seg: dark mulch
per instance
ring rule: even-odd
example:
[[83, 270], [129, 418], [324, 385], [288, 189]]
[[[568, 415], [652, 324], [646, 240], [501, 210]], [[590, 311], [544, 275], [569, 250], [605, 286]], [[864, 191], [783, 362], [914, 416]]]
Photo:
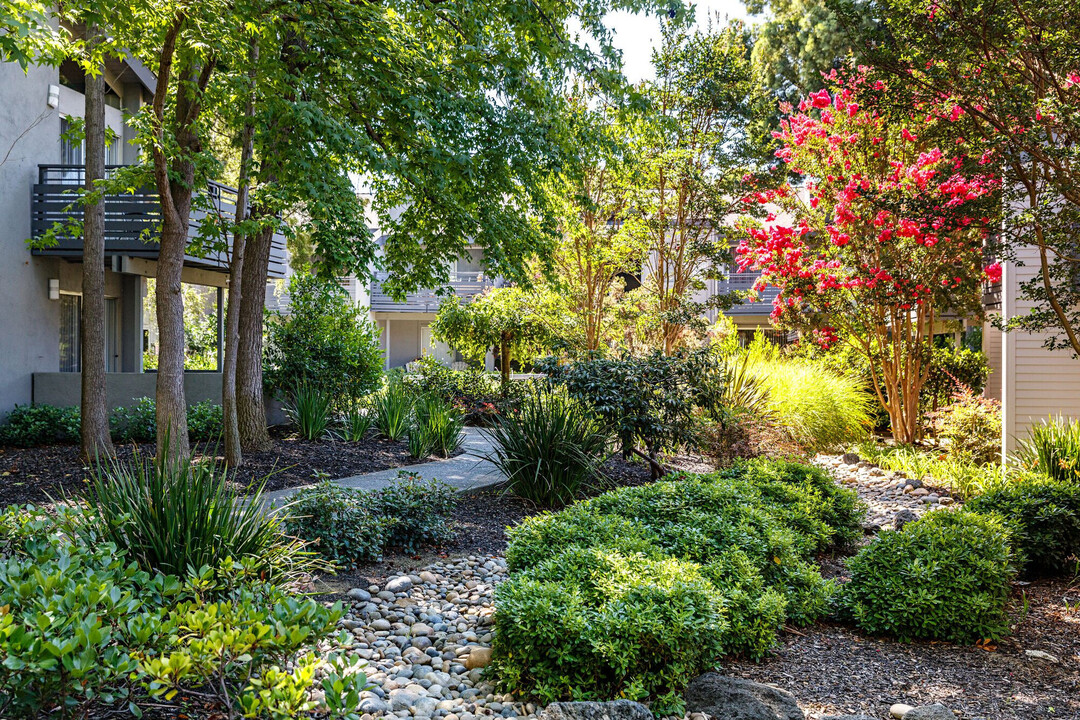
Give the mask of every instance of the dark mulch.
[[[775, 685], [792, 692], [812, 719], [828, 713], [863, 713], [876, 718], [887, 718], [890, 705], [899, 701], [913, 706], [941, 702], [964, 719], [1017, 720], [1080, 718], [1080, 609], [1080, 588], [1062, 580], [1042, 580], [1016, 590], [1018, 622], [1013, 635], [996, 646], [981, 647], [932, 642], [903, 644], [886, 639], [867, 637], [845, 626], [821, 623], [785, 636], [779, 653], [762, 663], [735, 662], [724, 665], [725, 673]], [[1025, 650], [1041, 650], [1059, 658], [1058, 664], [1025, 656]], [[1024, 594], [1029, 604], [1026, 616], [1022, 612]]]
[[[405, 443], [380, 439], [371, 434], [361, 442], [346, 442], [331, 440], [307, 441], [282, 428], [274, 428], [271, 433], [274, 448], [266, 453], [246, 453], [243, 466], [233, 474], [236, 482], [247, 485], [267, 477], [266, 490], [274, 490], [311, 484], [321, 474], [333, 479], [419, 463], [409, 453]], [[80, 492], [90, 471], [79, 460], [78, 445], [53, 445], [32, 448], [0, 447], [0, 508], [12, 504], [43, 503]], [[156, 451], [153, 443], [119, 446], [116, 453], [120, 459], [129, 459], [137, 452], [143, 457], [152, 457]], [[196, 452], [214, 452], [215, 446], [196, 447]]]

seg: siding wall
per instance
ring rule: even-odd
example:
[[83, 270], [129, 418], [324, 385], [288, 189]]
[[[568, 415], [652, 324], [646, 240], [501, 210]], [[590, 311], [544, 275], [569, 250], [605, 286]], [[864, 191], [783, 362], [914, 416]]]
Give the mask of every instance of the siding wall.
[[[1050, 416], [1070, 418], [1080, 418], [1080, 362], [1067, 351], [1050, 352], [1043, 348], [1044, 334], [1009, 332], [1003, 336], [1003, 366], [1006, 370], [1002, 376], [1003, 430], [1003, 442], [1006, 452], [1015, 449], [1017, 438], [1023, 438], [1030, 426]], [[1027, 314], [1032, 304], [1019, 299], [1019, 283], [1036, 273], [1039, 265], [1037, 254], [1033, 247], [1020, 251], [1025, 267], [1018, 267], [1013, 263], [1005, 264], [1003, 279], [1003, 311], [1006, 318]]]
[[984, 390], [983, 396], [1000, 402], [1002, 398], [1003, 367], [1003, 333], [988, 321], [983, 323], [983, 336], [982, 349], [987, 358], [990, 370]]

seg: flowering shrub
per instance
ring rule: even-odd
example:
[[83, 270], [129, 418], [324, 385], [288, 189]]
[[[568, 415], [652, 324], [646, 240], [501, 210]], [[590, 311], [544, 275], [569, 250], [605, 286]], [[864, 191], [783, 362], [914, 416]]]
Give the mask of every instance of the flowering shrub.
[[878, 398], [888, 411], [895, 437], [905, 442], [917, 439], [919, 431], [919, 393], [930, 371], [929, 354], [933, 323], [948, 309], [963, 314], [977, 312], [983, 278], [982, 255], [996, 180], [967, 153], [963, 137], [949, 137], [948, 119], [937, 119], [913, 110], [909, 118], [896, 119], [863, 104], [867, 94], [861, 74], [846, 81], [834, 76], [835, 88], [811, 94], [783, 122], [775, 135], [783, 146], [776, 153], [792, 171], [807, 176], [805, 198], [788, 185], [754, 194], [758, 202], [776, 204], [792, 215], [793, 223], [779, 223], [774, 217], [764, 226], [748, 227], [737, 251], [739, 268], [762, 270], [758, 289], [770, 284], [780, 288], [771, 318], [775, 323], [803, 331], [824, 347], [845, 339], [871, 361]]

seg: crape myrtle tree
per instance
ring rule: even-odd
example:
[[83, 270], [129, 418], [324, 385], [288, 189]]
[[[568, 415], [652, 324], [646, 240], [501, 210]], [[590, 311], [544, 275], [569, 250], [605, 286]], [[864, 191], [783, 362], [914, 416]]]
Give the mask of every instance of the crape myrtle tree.
[[762, 270], [761, 284], [779, 287], [772, 315], [773, 323], [801, 331], [826, 347], [842, 339], [869, 360], [874, 390], [889, 416], [894, 437], [905, 444], [920, 439], [919, 394], [929, 375], [934, 326], [948, 310], [963, 317], [980, 312], [983, 247], [996, 206], [995, 181], [978, 156], [969, 157], [966, 142], [951, 132], [949, 118], [938, 118], [921, 109], [890, 115], [872, 101], [887, 89], [856, 74], [846, 82], [837, 79], [832, 89], [811, 94], [780, 124], [778, 156], [805, 181], [800, 189], [787, 186], [754, 194], [760, 203], [776, 203], [794, 217], [793, 223], [750, 224], [737, 251], [740, 268]]
[[[750, 35], [740, 22], [691, 33], [675, 23], [665, 23], [661, 48], [653, 56], [657, 79], [646, 83], [642, 91], [652, 107], [630, 125], [633, 170], [623, 178], [627, 204], [623, 232], [640, 245], [642, 287], [634, 291], [641, 309], [637, 330], [668, 355], [688, 341], [708, 306], [694, 298], [709, 278], [722, 276], [731, 260], [730, 241], [722, 229], [730, 215], [748, 211], [743, 200], [743, 177], [759, 165], [762, 150], [748, 130], [765, 97], [750, 68]], [[717, 306], [730, 305], [735, 299], [720, 294], [708, 300]]]
[[[1023, 0], [991, 0], [976, 3], [959, 0], [879, 0], [874, 3], [879, 31], [864, 37], [865, 51], [895, 95], [904, 94], [958, 120], [970, 138], [980, 140], [1002, 174], [1004, 258], [1015, 258], [1023, 247], [1037, 250], [1036, 273], [1020, 286], [1021, 297], [1035, 305], [1029, 314], [1007, 319], [1010, 327], [1031, 331], [1048, 331], [1047, 348], [1063, 348], [1080, 357], [1080, 94], [1080, 5], [1074, 2]], [[855, 12], [850, 3], [831, 0], [841, 12]]]

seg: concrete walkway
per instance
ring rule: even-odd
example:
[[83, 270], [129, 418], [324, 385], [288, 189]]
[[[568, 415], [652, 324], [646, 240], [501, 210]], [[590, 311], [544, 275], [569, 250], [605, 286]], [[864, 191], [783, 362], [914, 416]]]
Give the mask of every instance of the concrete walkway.
[[[478, 428], [466, 427], [464, 431], [463, 453], [447, 459], [438, 459], [423, 463], [332, 480], [342, 487], [367, 490], [374, 490], [388, 486], [397, 476], [400, 471], [415, 472], [426, 480], [435, 478], [451, 485], [461, 492], [473, 492], [497, 485], [504, 478], [491, 463], [482, 458], [493, 450], [491, 443]], [[265, 493], [264, 503], [279, 506], [287, 502], [302, 486]]]

